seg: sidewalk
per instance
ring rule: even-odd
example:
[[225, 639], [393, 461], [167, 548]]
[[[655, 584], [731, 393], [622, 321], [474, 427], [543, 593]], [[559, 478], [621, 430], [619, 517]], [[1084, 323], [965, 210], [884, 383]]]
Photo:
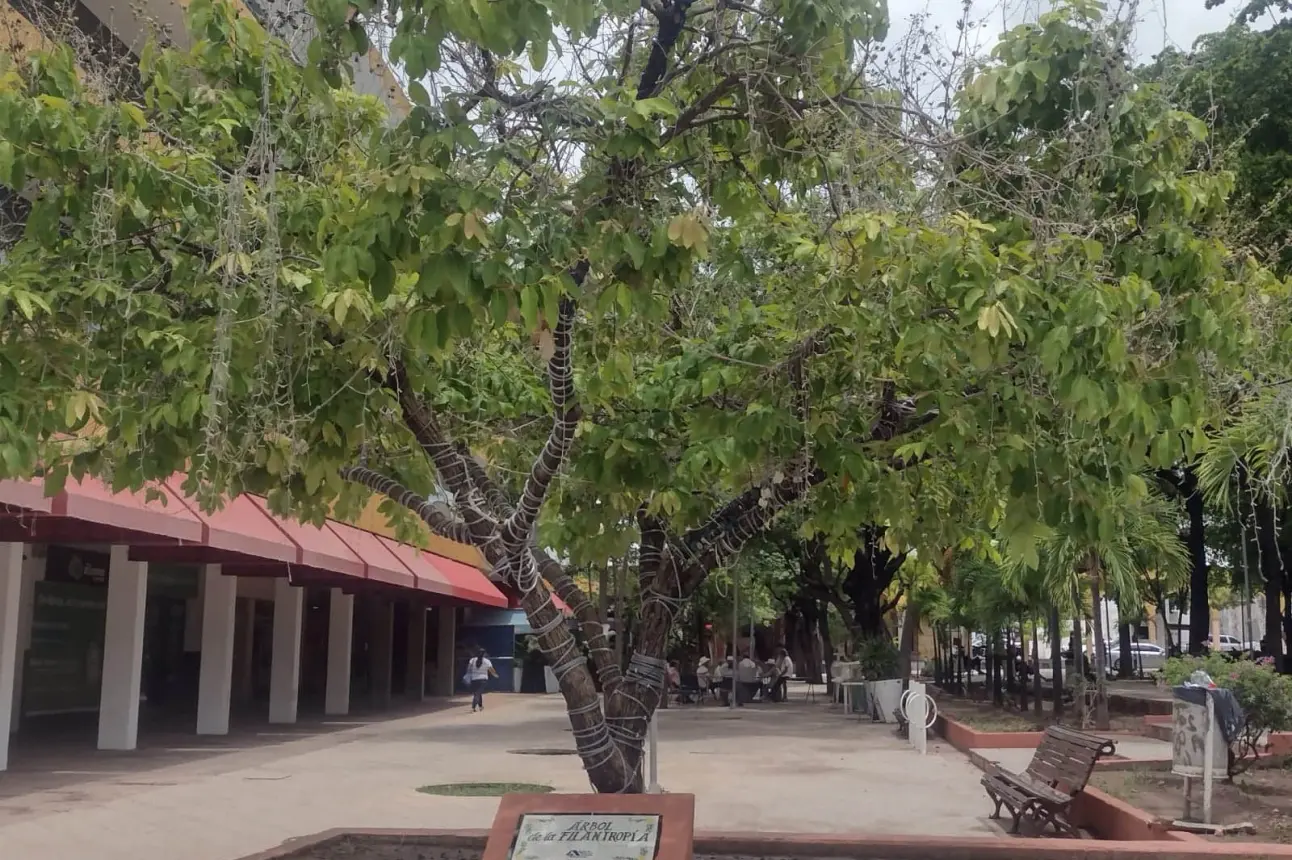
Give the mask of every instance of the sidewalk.
[[[446, 710], [225, 752], [171, 765], [100, 773], [61, 773], [59, 786], [45, 789], [35, 774], [0, 774], [0, 840], [5, 858], [129, 860], [231, 860], [278, 844], [289, 838], [335, 827], [407, 827], [486, 828], [491, 823], [498, 799], [427, 796], [415, 788], [434, 783], [493, 781], [549, 783], [558, 791], [583, 792], [588, 788], [577, 756], [516, 754], [525, 749], [573, 749], [560, 697], [492, 696], [483, 713], [472, 715], [464, 702]], [[985, 819], [990, 809], [978, 785], [979, 771], [951, 748], [937, 743], [921, 758], [885, 726], [862, 725], [820, 705], [795, 704], [730, 712], [719, 708], [672, 709], [660, 716], [660, 777], [665, 790], [697, 794], [697, 827], [725, 831], [862, 832], [986, 835], [1000, 832]]]

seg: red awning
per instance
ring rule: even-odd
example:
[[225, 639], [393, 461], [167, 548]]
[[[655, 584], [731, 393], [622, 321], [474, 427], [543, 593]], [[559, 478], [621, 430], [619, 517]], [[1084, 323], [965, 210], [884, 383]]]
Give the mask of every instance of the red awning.
[[183, 494], [177, 475], [167, 481], [166, 485], [174, 498], [180, 499], [201, 522], [205, 530], [202, 543], [211, 549], [240, 555], [261, 562], [297, 563], [299, 549], [269, 515], [254, 502], [250, 496], [244, 495], [226, 500], [222, 507], [212, 512], [203, 511], [197, 501]]
[[416, 588], [418, 584], [415, 576], [387, 546], [378, 535], [345, 523], [330, 520], [328, 525], [343, 542], [365, 563], [367, 579], [405, 588]]
[[207, 512], [182, 490], [183, 474], [154, 485], [163, 497], [150, 500], [145, 491], [113, 493], [102, 481], [88, 477], [79, 482], [69, 480], [60, 494], [47, 499], [42, 480], [0, 480], [0, 539], [40, 542], [85, 541], [99, 543], [129, 543], [141, 559], [225, 564], [245, 575], [282, 575], [288, 565], [404, 588], [416, 589], [482, 605], [506, 607], [509, 599], [477, 568], [332, 519], [322, 528], [273, 515], [262, 497], [246, 495], [227, 500], [219, 510]]
[[45, 496], [42, 483], [37, 480], [22, 480], [6, 479], [0, 481], [0, 506], [20, 508], [26, 511], [49, 513], [51, 508], [52, 500]]
[[203, 541], [202, 523], [185, 504], [179, 501], [160, 484], [157, 488], [165, 499], [148, 500], [146, 492], [124, 491], [117, 493], [97, 479], [86, 477], [79, 484], [69, 479], [62, 492], [52, 499], [51, 514], [109, 526], [173, 538], [180, 541], [197, 543]]
[[[116, 493], [99, 479], [88, 476], [79, 481], [69, 478], [61, 491], [51, 498], [46, 496], [42, 479], [0, 481], [0, 506], [20, 508], [36, 516], [27, 523], [33, 527], [38, 521], [41, 525], [31, 529], [33, 539], [73, 540], [78, 538], [92, 542], [119, 539], [123, 541], [148, 539], [150, 543], [164, 542], [199, 544], [203, 538], [203, 525], [187, 506], [178, 501], [160, 483], [154, 487], [163, 494], [161, 499], [149, 499], [146, 491], [135, 492], [128, 490]], [[80, 523], [95, 527], [89, 530], [75, 524]]]
[[423, 552], [422, 556], [436, 571], [440, 579], [448, 585], [454, 596], [464, 600], [485, 605], [505, 608], [509, 605], [508, 598], [478, 569], [468, 564], [433, 553]]
[[266, 500], [257, 496], [248, 496], [254, 505], [280, 529], [297, 548], [296, 563], [319, 570], [362, 579], [366, 577], [366, 564], [331, 528], [317, 526], [279, 517], [270, 512]]

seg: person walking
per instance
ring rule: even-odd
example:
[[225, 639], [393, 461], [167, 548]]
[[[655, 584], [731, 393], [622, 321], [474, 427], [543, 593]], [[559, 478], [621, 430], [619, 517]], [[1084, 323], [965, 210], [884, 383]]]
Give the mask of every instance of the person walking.
[[467, 679], [472, 695], [472, 713], [483, 709], [483, 695], [490, 677], [497, 677], [496, 672], [484, 649], [479, 649], [474, 657], [468, 662], [467, 673]]

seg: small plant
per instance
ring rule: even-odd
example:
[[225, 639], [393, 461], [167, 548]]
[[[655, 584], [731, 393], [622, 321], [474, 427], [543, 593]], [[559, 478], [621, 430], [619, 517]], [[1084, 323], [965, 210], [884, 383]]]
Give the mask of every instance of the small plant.
[[1217, 653], [1201, 658], [1189, 657], [1168, 659], [1162, 674], [1166, 683], [1173, 686], [1185, 682], [1197, 670], [1205, 671], [1217, 686], [1231, 690], [1244, 711], [1245, 721], [1230, 749], [1229, 777], [1245, 771], [1260, 754], [1260, 744], [1269, 732], [1292, 730], [1292, 677], [1278, 673], [1272, 659], [1248, 660], [1230, 660]]
[[454, 783], [422, 786], [416, 790], [424, 794], [444, 796], [477, 797], [494, 797], [514, 793], [549, 793], [554, 790], [551, 785], [520, 783]]
[[900, 677], [900, 656], [897, 648], [892, 641], [886, 638], [877, 637], [860, 642], [858, 646], [857, 659], [862, 680], [873, 681], [892, 679]]

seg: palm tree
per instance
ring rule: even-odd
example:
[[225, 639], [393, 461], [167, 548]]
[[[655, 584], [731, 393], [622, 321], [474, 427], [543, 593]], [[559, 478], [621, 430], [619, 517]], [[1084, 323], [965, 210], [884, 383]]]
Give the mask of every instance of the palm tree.
[[1105, 594], [1129, 609], [1141, 606], [1141, 579], [1150, 572], [1167, 581], [1180, 581], [1189, 574], [1188, 550], [1179, 539], [1175, 507], [1159, 494], [1116, 489], [1097, 500], [1090, 500], [1087, 509], [1098, 513], [1080, 523], [1074, 518], [1067, 520], [1039, 542], [1039, 565], [1032, 570], [1018, 562], [1005, 566], [1005, 584], [1016, 594], [1029, 595], [1075, 615], [1085, 612], [1080, 592], [1089, 591], [1095, 637], [1095, 726], [1102, 731], [1109, 728], [1104, 639], [1100, 601]]

